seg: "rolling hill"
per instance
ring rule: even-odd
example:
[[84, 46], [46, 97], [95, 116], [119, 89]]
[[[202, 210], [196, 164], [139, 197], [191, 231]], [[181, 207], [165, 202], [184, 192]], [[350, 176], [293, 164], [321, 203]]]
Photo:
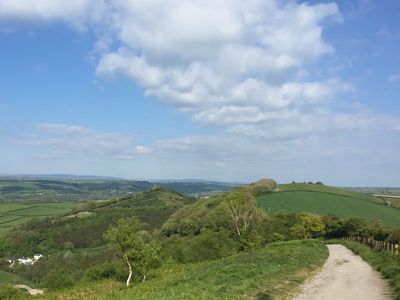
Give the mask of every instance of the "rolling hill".
[[356, 216], [372, 219], [380, 219], [384, 225], [392, 227], [400, 227], [400, 210], [394, 208], [388, 207], [383, 199], [367, 194], [345, 190], [320, 184], [314, 184], [295, 183], [291, 184], [281, 184], [276, 191], [258, 197], [258, 204], [269, 213], [273, 215], [283, 212], [308, 212], [320, 214], [334, 214], [342, 218], [346, 218]]

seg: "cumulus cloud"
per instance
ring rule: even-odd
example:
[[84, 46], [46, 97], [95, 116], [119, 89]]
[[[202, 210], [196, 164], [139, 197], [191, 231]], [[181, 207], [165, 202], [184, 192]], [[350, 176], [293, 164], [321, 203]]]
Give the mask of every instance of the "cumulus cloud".
[[[310, 157], [329, 152], [357, 152], [358, 147], [352, 146], [353, 137], [348, 138], [347, 134], [357, 132], [365, 135], [384, 131], [398, 133], [400, 126], [397, 116], [381, 115], [361, 109], [350, 111], [334, 105], [338, 97], [353, 90], [351, 84], [338, 77], [340, 67], [334, 72], [335, 78], [314, 75], [310, 67], [326, 55], [334, 55], [336, 49], [323, 37], [324, 28], [329, 24], [343, 21], [336, 3], [313, 4], [296, 1], [262, 0], [209, 0], [197, 1], [175, 0], [72, 0], [67, 2], [59, 0], [15, 0], [0, 2], [0, 19], [14, 18], [47, 21], [58, 20], [81, 24], [95, 31], [98, 38], [94, 46], [97, 61], [96, 74], [101, 77], [126, 76], [142, 86], [147, 97], [174, 106], [190, 115], [196, 124], [223, 128], [218, 134], [209, 136], [186, 136], [156, 141], [151, 148], [137, 144], [125, 135], [97, 132], [83, 127], [60, 124], [40, 124], [35, 127], [38, 132], [18, 142], [47, 147], [51, 154], [78, 155], [90, 155], [128, 159], [152, 153], [155, 157], [196, 158], [212, 161], [213, 165], [224, 166], [228, 160], [250, 163], [270, 157], [282, 160], [299, 157], [299, 153]], [[329, 137], [347, 136], [347, 142], [330, 143]], [[396, 82], [399, 74], [389, 76], [389, 81]], [[201, 164], [202, 160], [193, 160]]]
[[[215, 105], [230, 103], [233, 96], [243, 101], [247, 100], [246, 88], [255, 90], [258, 101], [273, 105], [285, 105], [281, 99], [271, 99], [259, 96], [266, 91], [291, 88], [283, 85], [292, 78], [298, 69], [322, 56], [333, 52], [333, 47], [322, 39], [322, 24], [329, 19], [339, 20], [341, 16], [335, 3], [318, 5], [298, 4], [291, 2], [282, 4], [274, 0], [264, 1], [258, 0], [236, 1], [228, 0], [189, 2], [181, 0], [159, 1], [110, 1], [113, 13], [110, 30], [118, 50], [101, 54], [97, 70], [98, 75], [109, 75], [120, 73], [127, 75], [144, 86], [147, 95], [165, 102], [176, 104], [185, 109], [195, 107], [205, 107], [210, 108]], [[319, 87], [317, 83], [313, 83], [315, 90], [323, 90], [324, 86]], [[314, 93], [308, 86], [304, 91]], [[236, 90], [236, 94], [232, 96], [232, 90]]]
[[227, 133], [266, 136], [265, 132], [274, 132], [274, 137], [282, 133], [285, 137], [296, 132], [309, 133], [322, 131], [315, 123], [317, 117], [305, 112], [316, 106], [324, 106], [339, 94], [351, 90], [351, 85], [338, 78], [328, 78], [324, 80], [306, 80], [298, 74], [307, 74], [306, 68], [323, 56], [334, 53], [334, 49], [322, 36], [324, 24], [341, 20], [341, 15], [336, 4], [311, 4], [270, 0], [229, 1], [225, 0], [194, 2], [180, 0], [156, 1], [109, 1], [109, 7], [113, 14], [105, 34], [116, 50], [112, 51], [106, 48], [100, 53], [97, 74], [101, 76], [113, 76], [121, 74], [129, 77], [143, 86], [148, 97], [176, 106], [180, 109], [192, 113], [194, 121], [204, 125], [225, 127]]
[[116, 133], [105, 132], [101, 132], [80, 126], [54, 123], [42, 123], [33, 125], [33, 132], [29, 135], [13, 139], [11, 143], [34, 146], [40, 149], [42, 157], [51, 158], [96, 158], [119, 159], [134, 159], [139, 155], [144, 155], [148, 154], [152, 151], [145, 146], [137, 145], [132, 137]]
[[116, 0], [104, 1], [74, 0], [69, 2], [42, 0], [17, 0], [3, 5], [0, 17], [15, 17], [48, 20], [85, 20], [87, 26], [92, 26], [100, 36], [95, 46], [98, 57], [97, 75], [111, 78], [119, 74], [129, 77], [144, 87], [147, 96], [192, 113], [194, 121], [206, 125], [229, 126], [228, 132], [239, 132], [248, 123], [265, 126], [269, 120], [284, 118], [311, 105], [319, 105], [333, 99], [338, 93], [349, 90], [349, 85], [338, 78], [315, 81], [303, 81], [299, 75], [307, 72], [306, 67], [325, 55], [334, 53], [334, 49], [322, 36], [324, 23], [341, 21], [341, 16], [336, 3], [312, 4], [271, 0], [207, 0], [198, 2], [181, 0], [154, 0], [150, 1], [132, 0]]

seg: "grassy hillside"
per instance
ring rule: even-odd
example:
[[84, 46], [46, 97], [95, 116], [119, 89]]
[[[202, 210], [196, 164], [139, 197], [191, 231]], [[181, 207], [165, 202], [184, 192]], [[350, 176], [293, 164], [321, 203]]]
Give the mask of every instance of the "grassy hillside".
[[87, 287], [76, 288], [70, 291], [49, 293], [38, 299], [165, 299], [268, 299], [272, 296], [282, 299], [290, 299], [296, 289], [310, 273], [322, 265], [327, 256], [327, 249], [321, 242], [310, 240], [306, 241], [295, 241], [272, 244], [263, 249], [247, 254], [242, 254], [218, 260], [193, 264], [166, 266], [155, 271], [148, 282], [144, 283], [135, 282], [131, 288], [126, 289], [120, 284], [112, 282], [92, 284]]
[[[13, 252], [18, 255], [32, 255], [37, 252], [41, 253], [68, 248], [86, 248], [97, 247], [104, 244], [103, 235], [110, 225], [115, 223], [120, 218], [135, 215], [145, 224], [145, 229], [150, 230], [161, 227], [165, 220], [177, 210], [187, 204], [193, 203], [196, 199], [176, 192], [160, 188], [153, 188], [144, 192], [130, 195], [122, 198], [97, 203], [93, 202], [75, 209], [69, 213], [57, 217], [34, 221], [12, 229], [7, 233], [8, 249], [2, 251]], [[11, 218], [20, 215], [25, 218], [31, 218], [53, 213], [58, 210], [60, 211], [68, 209], [68, 205], [64, 203], [46, 203], [38, 205], [22, 205], [16, 204], [3, 206], [4, 218]]]
[[314, 184], [285, 184], [279, 186], [279, 190], [262, 196], [258, 198], [259, 205], [271, 214], [277, 214], [283, 212], [309, 212], [321, 214], [334, 214], [342, 218], [357, 216], [364, 217], [370, 219], [379, 219], [387, 226], [396, 227], [400, 227], [400, 210], [387, 207], [382, 199], [366, 194], [349, 191], [327, 186]]

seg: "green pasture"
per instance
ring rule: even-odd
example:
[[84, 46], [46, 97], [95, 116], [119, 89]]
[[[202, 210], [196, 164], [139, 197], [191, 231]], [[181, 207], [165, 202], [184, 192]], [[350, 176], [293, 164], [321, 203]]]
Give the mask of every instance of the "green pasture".
[[49, 217], [65, 213], [69, 211], [78, 205], [78, 203], [68, 202], [60, 202], [58, 203], [42, 203], [28, 204], [6, 203], [0, 203], [0, 232], [8, 229], [12, 227], [26, 222], [34, 218], [42, 218]]
[[0, 214], [1, 214], [5, 213], [22, 209], [25, 209], [31, 207], [30, 205], [27, 205], [15, 203], [0, 203]]
[[380, 219], [384, 225], [392, 227], [400, 227], [400, 210], [383, 205], [382, 200], [373, 196], [361, 193], [346, 191], [336, 188], [316, 185], [294, 184], [292, 185], [283, 185], [279, 186], [279, 191], [264, 195], [258, 198], [259, 205], [272, 215], [285, 212], [308, 212], [320, 214], [334, 214], [342, 218], [346, 218], [356, 216], [372, 219]]

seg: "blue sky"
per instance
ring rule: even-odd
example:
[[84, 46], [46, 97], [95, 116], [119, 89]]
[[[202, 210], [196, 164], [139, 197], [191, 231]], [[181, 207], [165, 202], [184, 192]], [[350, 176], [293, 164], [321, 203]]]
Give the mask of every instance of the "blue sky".
[[332, 185], [400, 186], [400, 55], [400, 5], [398, 1], [346, 0], [342, 1], [212, 0], [203, 1], [73, 0], [67, 2], [59, 0], [0, 0], [0, 174], [28, 173], [33, 174], [59, 173], [103, 175], [130, 178], [164, 179], [195, 178], [229, 181], [251, 181], [263, 177], [272, 177], [279, 181], [323, 181]]

